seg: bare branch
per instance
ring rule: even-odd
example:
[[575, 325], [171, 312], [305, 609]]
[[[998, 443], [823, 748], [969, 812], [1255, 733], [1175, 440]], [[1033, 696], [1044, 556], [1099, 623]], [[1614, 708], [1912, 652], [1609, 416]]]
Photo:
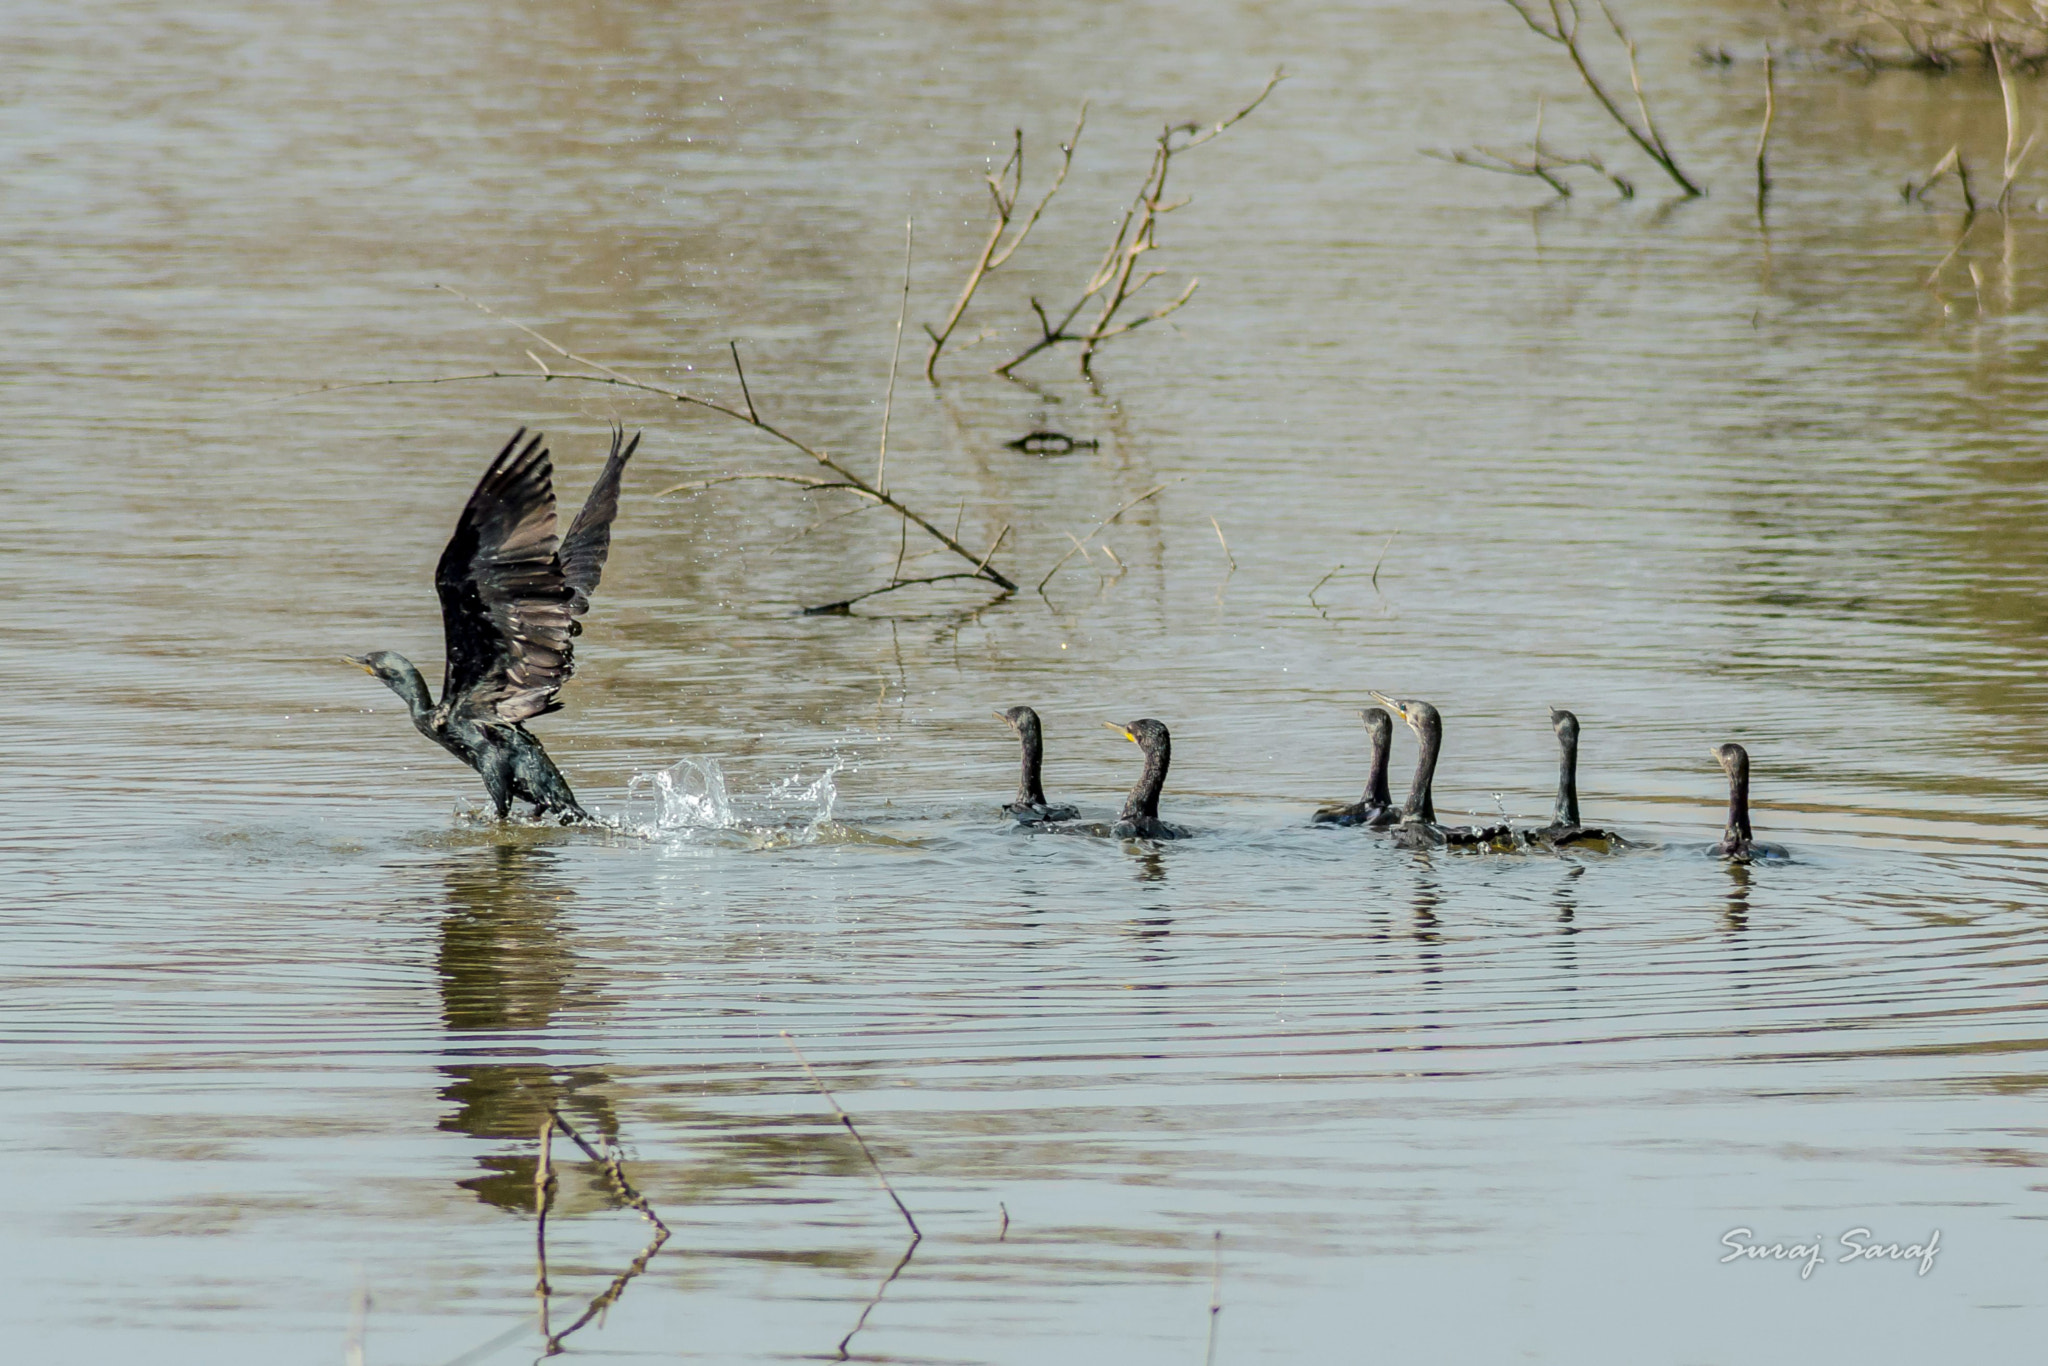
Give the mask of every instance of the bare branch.
[[914, 222], [907, 219], [902, 292], [887, 383], [876, 474], [874, 484], [879, 489], [886, 489], [885, 476], [889, 428], [901, 346], [902, 332], [909, 302]]
[[[1016, 131], [1012, 156], [996, 175], [989, 177], [995, 221], [948, 316], [938, 328], [923, 325], [931, 342], [925, 365], [926, 379], [936, 382], [935, 368], [941, 353], [986, 276], [1006, 263], [1024, 242], [1067, 177], [1087, 117], [1088, 105], [1084, 100], [1069, 138], [1060, 144], [1062, 156], [1058, 170], [1039, 201], [1005, 245], [1002, 234], [1010, 227], [1017, 198], [1021, 194], [1024, 171], [1024, 137], [1021, 129]], [[1005, 178], [1014, 168], [1014, 179], [1007, 194], [1004, 189]]]
[[1766, 100], [1764, 113], [1755, 151], [1758, 213], [1762, 215], [1771, 185], [1768, 169], [1768, 147], [1775, 111], [1774, 55], [1767, 44], [1764, 59], [1764, 75]]
[[827, 1102], [836, 1117], [854, 1139], [882, 1188], [893, 1202], [909, 1228], [914, 1241], [921, 1240], [922, 1235], [916, 1221], [889, 1181], [851, 1118], [821, 1081], [788, 1031], [783, 1029], [779, 1034], [788, 1045], [814, 1087]]
[[1171, 480], [1157, 484], [1127, 501], [1094, 525], [1085, 536], [1075, 539], [1076, 550], [1067, 551], [1046, 573], [1036, 586], [1036, 591], [1042, 592], [1045, 586], [1064, 564], [1094, 536], [1129, 509], [1154, 496], [1179, 480]]

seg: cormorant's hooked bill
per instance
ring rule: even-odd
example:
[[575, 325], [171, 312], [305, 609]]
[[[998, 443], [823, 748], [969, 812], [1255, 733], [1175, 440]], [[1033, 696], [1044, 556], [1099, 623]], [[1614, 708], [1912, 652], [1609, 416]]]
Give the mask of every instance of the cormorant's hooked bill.
[[587, 819], [574, 793], [524, 722], [560, 709], [558, 694], [573, 671], [573, 642], [606, 562], [623, 469], [640, 444], [615, 426], [608, 460], [565, 536], [558, 537], [552, 461], [541, 434], [518, 430], [476, 484], [436, 568], [435, 581], [444, 623], [445, 667], [440, 700], [434, 702], [418, 669], [402, 655], [385, 650], [345, 659], [377, 677], [406, 703], [416, 728], [479, 772], [501, 819], [515, 798], [531, 803], [538, 813]]

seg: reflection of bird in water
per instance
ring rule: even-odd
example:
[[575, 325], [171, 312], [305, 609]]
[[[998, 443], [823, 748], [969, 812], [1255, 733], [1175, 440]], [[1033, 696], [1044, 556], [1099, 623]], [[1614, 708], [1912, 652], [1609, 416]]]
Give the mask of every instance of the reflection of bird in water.
[[1713, 854], [1733, 861], [1748, 862], [1760, 859], [1780, 859], [1790, 857], [1783, 846], [1754, 840], [1749, 813], [1749, 757], [1743, 746], [1732, 742], [1719, 745], [1710, 751], [1728, 775], [1730, 786], [1728, 813], [1723, 839], [1710, 850]]
[[558, 543], [550, 456], [538, 433], [527, 442], [522, 428], [492, 462], [472, 493], [436, 569], [435, 584], [442, 608], [446, 658], [441, 699], [436, 705], [419, 670], [402, 655], [384, 650], [348, 659], [380, 679], [405, 702], [417, 729], [479, 772], [501, 820], [514, 797], [531, 803], [538, 813], [587, 819], [568, 784], [524, 722], [561, 708], [556, 696], [573, 670], [573, 642], [607, 557], [621, 474], [640, 439], [621, 447], [623, 432], [615, 430], [610, 455], [581, 511]]
[[1621, 837], [1601, 828], [1582, 826], [1580, 819], [1576, 774], [1580, 725], [1575, 715], [1567, 710], [1553, 708], [1550, 714], [1553, 727], [1561, 748], [1559, 785], [1552, 822], [1548, 826], [1522, 832], [1523, 838], [1532, 845], [1555, 848], [1577, 845], [1621, 845], [1626, 843]]
[[[530, 1212], [535, 1206], [533, 1143], [549, 1110], [571, 1113], [584, 1131], [615, 1135], [618, 1122], [605, 1092], [610, 1078], [589, 1066], [566, 1070], [549, 1064], [541, 1036], [562, 1008], [575, 1003], [576, 957], [560, 923], [560, 904], [572, 889], [553, 875], [557, 857], [547, 849], [500, 846], [458, 859], [444, 873], [446, 899], [436, 963], [450, 1058], [442, 1067], [441, 1098], [453, 1106], [437, 1127], [478, 1139], [517, 1145], [513, 1151], [478, 1155], [481, 1174], [458, 1183], [495, 1207]], [[575, 1197], [612, 1202], [601, 1181]]]
[[1031, 825], [1072, 820], [1078, 813], [1072, 805], [1049, 806], [1043, 791], [1041, 774], [1043, 747], [1040, 719], [1034, 709], [1028, 706], [1018, 706], [994, 714], [1011, 727], [1021, 741], [1021, 769], [1017, 797], [1003, 809], [1020, 824]]
[[1373, 698], [1396, 711], [1418, 737], [1419, 749], [1415, 773], [1399, 824], [1392, 828], [1391, 839], [1396, 844], [1406, 848], [1467, 847], [1503, 844], [1512, 837], [1507, 824], [1483, 827], [1442, 825], [1437, 822], [1433, 804], [1433, 777], [1441, 746], [1442, 724], [1437, 710], [1427, 702], [1399, 699], [1374, 691]]
[[1388, 778], [1392, 728], [1391, 718], [1384, 708], [1374, 707], [1359, 712], [1371, 738], [1371, 758], [1366, 788], [1361, 801], [1352, 804], [1326, 807], [1315, 812], [1312, 823], [1380, 829], [1399, 822], [1401, 813], [1392, 803]]
[[1145, 766], [1132, 789], [1117, 820], [1108, 830], [1113, 837], [1163, 840], [1185, 838], [1191, 834], [1187, 829], [1161, 821], [1158, 814], [1160, 794], [1170, 765], [1171, 743], [1168, 728], [1157, 719], [1143, 718], [1124, 725], [1104, 723], [1141, 747]]

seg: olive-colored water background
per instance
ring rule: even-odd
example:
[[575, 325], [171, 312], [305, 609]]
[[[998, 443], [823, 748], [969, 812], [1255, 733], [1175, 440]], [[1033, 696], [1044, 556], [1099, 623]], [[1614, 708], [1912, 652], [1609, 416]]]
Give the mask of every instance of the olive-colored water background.
[[[1773, 6], [1640, 0], [1627, 6], [1660, 122], [1710, 195], [1674, 204], [1547, 49], [1497, 3], [141, 4], [8, 4], [0, 108], [5, 674], [0, 1291], [9, 1357], [40, 1362], [341, 1360], [365, 1289], [367, 1363], [532, 1358], [533, 1137], [547, 1105], [618, 1141], [676, 1236], [568, 1351], [738, 1363], [831, 1355], [904, 1247], [902, 1224], [778, 1037], [791, 1030], [865, 1130], [928, 1235], [847, 1350], [914, 1362], [1197, 1362], [1216, 1317], [1215, 1361], [2022, 1360], [2044, 1335], [2044, 618], [2048, 160], [2027, 173], [2006, 217], [1897, 192], [1958, 142], [1984, 177], [2005, 145], [1999, 91], [1987, 75], [1861, 74], [1793, 52], [1780, 64], [1773, 208], [1760, 224], [1750, 190], [1764, 41], [1798, 45]], [[629, 782], [687, 758], [719, 761], [742, 808], [839, 764], [832, 821], [789, 840], [496, 829], [460, 814], [482, 791], [338, 653], [399, 647], [439, 674], [431, 568], [469, 483], [515, 425], [545, 428], [570, 491], [587, 484], [613, 419], [647, 431], [565, 712], [536, 727], [594, 808], [630, 822]], [[980, 546], [1010, 525], [998, 563], [1028, 584], [1109, 508], [1169, 480], [1046, 587], [999, 604], [958, 586], [822, 620], [791, 609], [882, 583], [899, 548], [885, 512], [800, 531], [839, 505], [756, 484], [656, 500], [674, 482], [803, 464], [723, 418], [534, 380], [289, 395], [336, 381], [529, 368], [528, 339], [432, 287], [446, 283], [630, 370], [734, 400], [728, 340], [777, 423], [872, 467], [908, 218], [917, 222], [908, 364], [893, 407], [889, 483]], [[1367, 687], [1433, 699], [1448, 717], [1443, 809], [1547, 811], [1553, 704], [1582, 715], [1587, 811], [1656, 845], [1624, 858], [1428, 858], [1303, 825], [1313, 803], [1356, 793]], [[1159, 289], [1202, 278], [1186, 311], [1105, 351], [1093, 391], [1056, 357], [1010, 385], [985, 370], [1090, 268], [1162, 122], [1231, 110], [1282, 64], [1290, 77], [1252, 119], [1175, 166], [1190, 203], [1162, 226]], [[1136, 756], [1098, 723], [1156, 714], [1177, 739], [1167, 809], [1199, 838], [1157, 851], [1007, 835], [993, 819], [1015, 752], [990, 710], [1027, 700], [1047, 717], [1053, 793], [1108, 810]], [[936, 389], [916, 375], [918, 322], [939, 319], [984, 228], [981, 175], [1022, 126], [1035, 187], [1084, 97], [1091, 117], [1069, 186], [972, 315]], [[646, 1232], [587, 1168], [569, 1168], [552, 1230], [557, 1329], [629, 1265]], [[1642, 193], [1573, 197], [1425, 159], [1419, 149], [1523, 138], [1543, 97], [1549, 137], [1624, 165]], [[1725, 738], [1756, 755], [1760, 829], [1797, 859], [1744, 872], [1710, 862]], [[1935, 1267], [1840, 1261], [1838, 1236], [1861, 1226], [1879, 1241], [1942, 1238]], [[1735, 1230], [1827, 1245], [1828, 1265], [1721, 1264]], [[1101, 443], [1054, 459], [1004, 447], [1039, 426]]]

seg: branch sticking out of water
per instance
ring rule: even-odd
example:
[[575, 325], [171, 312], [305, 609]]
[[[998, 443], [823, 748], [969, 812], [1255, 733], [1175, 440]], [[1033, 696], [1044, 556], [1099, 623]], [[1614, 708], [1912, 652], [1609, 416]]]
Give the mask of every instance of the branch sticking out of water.
[[938, 328], [923, 324], [931, 343], [925, 365], [926, 380], [936, 382], [935, 370], [940, 355], [984, 279], [1007, 262], [1023, 243], [1065, 181], [1085, 125], [1089, 105], [1083, 101], [1072, 133], [1060, 146], [1061, 162], [1052, 182], [1006, 244], [1001, 238], [1010, 227], [1023, 184], [1025, 163], [1025, 137], [1021, 128], [1015, 130], [1013, 151], [997, 172], [986, 177], [996, 218], [991, 230], [948, 316]]
[[1177, 480], [1160, 483], [1128, 500], [1093, 526], [1086, 535], [1078, 538], [1069, 536], [1074, 542], [1074, 548], [1065, 553], [1048, 570], [1036, 586], [1036, 591], [1042, 593], [1045, 586], [1064, 565], [1077, 553], [1086, 554], [1085, 547], [1087, 542], [1125, 512], [1162, 491]]
[[[388, 379], [330, 384], [285, 396], [300, 397], [345, 390], [499, 380], [600, 385], [650, 395], [731, 418], [808, 457], [838, 477], [834, 480], [805, 480], [792, 476], [746, 476], [803, 484], [813, 489], [842, 488], [890, 510], [975, 568], [971, 576], [983, 579], [1006, 593], [1015, 592], [1018, 585], [923, 514], [857, 474], [823, 449], [810, 445], [760, 416], [740, 365], [736, 345], [732, 348], [746, 410], [681, 389], [634, 377], [606, 363], [573, 352], [542, 333], [447, 285], [436, 286], [530, 337], [562, 359], [585, 368], [582, 373], [546, 369], [536, 372], [498, 370], [416, 379]], [[656, 497], [694, 487], [687, 484], [661, 491]]]
[[1205, 1353], [1205, 1366], [1214, 1366], [1218, 1324], [1223, 1306], [1220, 1291], [1220, 1262], [1222, 1235], [1221, 1230], [1216, 1230], [1213, 1236], [1212, 1293], [1210, 1298], [1207, 1343]]
[[816, 1090], [827, 1102], [835, 1116], [852, 1137], [882, 1188], [895, 1205], [912, 1234], [913, 1245], [923, 1237], [914, 1217], [898, 1195], [852, 1119], [817, 1075], [789, 1032], [785, 1030], [779, 1032]]
[[1765, 107], [1755, 153], [1758, 215], [1761, 220], [1772, 183], [1768, 172], [1768, 148], [1775, 112], [1774, 55], [1767, 44], [1764, 57]]
[[1706, 190], [1683, 172], [1653, 119], [1640, 77], [1635, 44], [1605, 0], [1599, 0], [1601, 12], [1627, 56], [1636, 114], [1632, 117], [1605, 86], [1592, 67], [1582, 39], [1579, 0], [1542, 0], [1542, 12], [1538, 11], [1537, 0], [1505, 0], [1534, 34], [1563, 48], [1591, 95], [1640, 149], [1661, 167], [1687, 198], [1703, 196]]
[[613, 1191], [622, 1204], [636, 1211], [666, 1238], [670, 1231], [641, 1194], [631, 1184], [625, 1174], [620, 1156], [608, 1143], [604, 1151], [600, 1151], [585, 1140], [580, 1134], [558, 1111], [549, 1110], [551, 1123], [573, 1142], [589, 1159], [600, 1167]]
[[1957, 181], [1964, 203], [1966, 222], [1978, 212], [1979, 205], [1975, 196], [1967, 160], [1961, 153], [1959, 145], [1953, 145], [1917, 186], [1910, 179], [1902, 188], [1902, 197], [1914, 202], [1925, 202], [1927, 196], [1944, 177], [1953, 176]]
[[[1164, 271], [1136, 269], [1142, 256], [1158, 248], [1156, 233], [1160, 218], [1188, 203], [1187, 199], [1167, 201], [1166, 186], [1173, 157], [1210, 142], [1257, 110], [1285, 75], [1278, 69], [1255, 97], [1232, 115], [1207, 126], [1192, 122], [1168, 126], [1157, 138], [1149, 167], [1102, 260], [1075, 300], [1055, 323], [1036, 297], [1031, 302], [1042, 336], [994, 371], [1007, 377], [1020, 365], [1044, 351], [1065, 343], [1079, 344], [1081, 371], [1092, 376], [1093, 355], [1109, 340], [1170, 316], [1190, 300], [1200, 281], [1192, 278], [1177, 297], [1144, 314], [1119, 319], [1127, 304]], [[1093, 320], [1084, 324], [1077, 321], [1092, 302], [1097, 306]]]
[[1451, 151], [1424, 148], [1423, 155], [1455, 164], [1496, 173], [1540, 179], [1561, 198], [1572, 196], [1571, 184], [1559, 173], [1571, 168], [1590, 169], [1607, 178], [1622, 199], [1633, 198], [1635, 191], [1632, 182], [1608, 170], [1598, 158], [1589, 153], [1571, 154], [1556, 152], [1545, 145], [1543, 136], [1544, 104], [1540, 99], [1530, 153], [1526, 159], [1509, 152], [1482, 146]]

